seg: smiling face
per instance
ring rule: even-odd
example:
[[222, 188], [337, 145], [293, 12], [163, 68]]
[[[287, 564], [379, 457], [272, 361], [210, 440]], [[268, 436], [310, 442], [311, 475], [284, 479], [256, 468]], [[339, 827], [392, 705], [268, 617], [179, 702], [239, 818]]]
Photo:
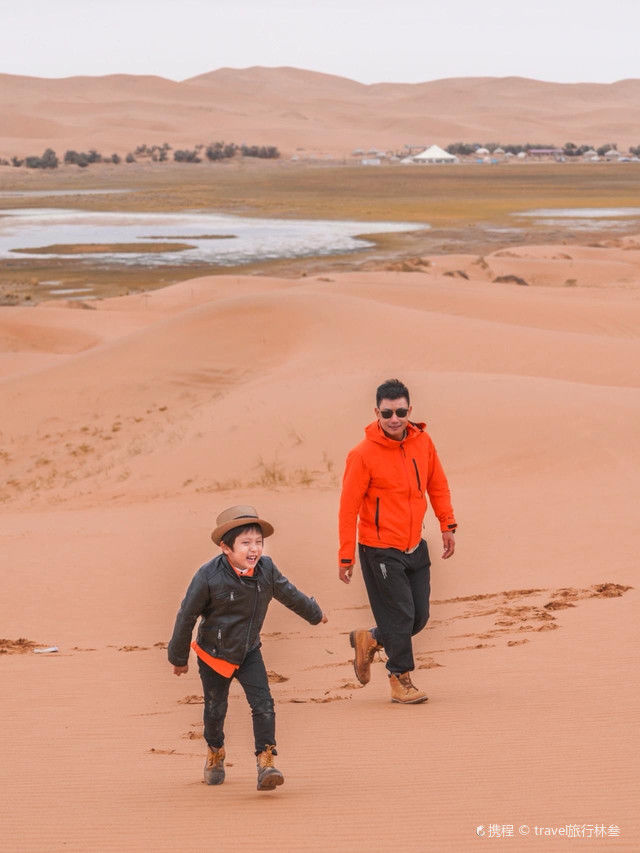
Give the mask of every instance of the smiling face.
[[263, 535], [260, 528], [252, 526], [251, 529], [243, 531], [236, 537], [232, 547], [228, 545], [223, 541], [220, 546], [222, 551], [229, 561], [232, 566], [242, 572], [250, 571], [254, 569], [263, 552]]
[[401, 397], [394, 399], [383, 398], [380, 402], [379, 406], [375, 408], [375, 413], [379, 423], [384, 433], [390, 438], [394, 440], [399, 441], [404, 438], [411, 411], [411, 407], [405, 397]]

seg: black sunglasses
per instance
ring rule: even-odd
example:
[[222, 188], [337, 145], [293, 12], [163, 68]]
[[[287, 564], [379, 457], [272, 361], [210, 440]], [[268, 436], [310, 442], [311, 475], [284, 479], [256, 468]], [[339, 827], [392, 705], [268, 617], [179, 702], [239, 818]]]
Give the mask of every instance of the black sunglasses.
[[395, 414], [399, 418], [405, 418], [408, 414], [408, 408], [397, 408], [395, 411], [391, 409], [380, 410], [380, 416], [384, 419], [389, 419]]

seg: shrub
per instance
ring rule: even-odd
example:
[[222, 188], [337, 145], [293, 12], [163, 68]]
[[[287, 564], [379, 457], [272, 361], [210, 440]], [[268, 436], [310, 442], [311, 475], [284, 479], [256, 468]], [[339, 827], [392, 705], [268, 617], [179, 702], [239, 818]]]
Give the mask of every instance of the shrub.
[[[78, 152], [74, 150], [69, 150], [65, 153], [64, 160], [65, 164], [74, 164], [82, 168], [83, 168], [92, 163], [102, 162], [103, 160], [102, 156], [96, 151], [92, 149], [88, 152]], [[106, 162], [117, 162], [110, 157], [106, 158]], [[112, 155], [116, 157], [119, 155]]]
[[126, 156], [125, 160], [127, 164], [128, 163], [132, 163], [136, 162], [136, 159], [133, 153], [129, 152]]
[[113, 164], [117, 164], [121, 163], [121, 159], [123, 159], [116, 153], [115, 153], [111, 155], [111, 161]]
[[16, 167], [20, 167], [24, 164], [24, 160], [19, 158], [15, 156], [11, 157], [11, 162], [12, 166]]
[[181, 150], [179, 149], [174, 151], [174, 160], [178, 162], [200, 163], [202, 161], [198, 156], [198, 150]]
[[224, 142], [216, 142], [209, 145], [206, 150], [206, 155], [209, 160], [215, 161], [233, 157], [236, 153], [239, 147], [234, 143], [225, 144]]
[[469, 143], [457, 142], [459, 143], [454, 143], [447, 146], [447, 152], [453, 155], [460, 156], [468, 156], [472, 155], [478, 146]]
[[50, 169], [57, 168], [59, 164], [59, 161], [53, 149], [47, 148], [41, 157], [33, 156], [27, 156], [24, 162], [27, 168], [35, 168]]
[[280, 158], [280, 153], [275, 146], [248, 146], [243, 144], [240, 149], [243, 156], [271, 159]]

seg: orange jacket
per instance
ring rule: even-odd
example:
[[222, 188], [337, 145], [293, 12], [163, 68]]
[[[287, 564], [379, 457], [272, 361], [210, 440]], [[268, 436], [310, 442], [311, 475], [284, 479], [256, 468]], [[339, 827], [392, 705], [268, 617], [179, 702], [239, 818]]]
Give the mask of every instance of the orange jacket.
[[354, 563], [356, 520], [359, 516], [358, 543], [374, 547], [407, 550], [418, 544], [421, 538], [423, 521], [427, 507], [426, 490], [442, 531], [455, 530], [456, 524], [451, 503], [448, 483], [432, 440], [426, 432], [424, 423], [408, 423], [406, 437], [400, 442], [386, 436], [376, 420], [365, 428], [365, 439], [347, 454], [339, 512], [340, 565], [350, 565]]

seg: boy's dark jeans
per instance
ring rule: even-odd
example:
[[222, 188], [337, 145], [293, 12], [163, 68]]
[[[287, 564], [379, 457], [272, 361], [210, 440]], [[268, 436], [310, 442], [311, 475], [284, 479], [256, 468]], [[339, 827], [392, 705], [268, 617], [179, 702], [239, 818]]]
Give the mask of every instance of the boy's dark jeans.
[[379, 549], [359, 544], [360, 563], [371, 607], [376, 623], [373, 633], [376, 640], [383, 645], [388, 658], [386, 666], [390, 673], [397, 674], [414, 670], [414, 663], [411, 638], [426, 626], [429, 616], [430, 576], [430, 559], [427, 544], [423, 539], [417, 549], [411, 555], [394, 548]]
[[237, 678], [243, 688], [252, 711], [256, 756], [269, 745], [275, 746], [275, 718], [274, 705], [268, 683], [268, 679], [260, 647], [256, 647], [248, 653], [238, 669], [231, 678], [226, 678], [215, 671], [198, 657], [198, 666], [203, 687], [204, 701], [204, 739], [212, 749], [217, 749], [224, 745], [224, 723], [227, 711], [229, 690], [232, 679]]

